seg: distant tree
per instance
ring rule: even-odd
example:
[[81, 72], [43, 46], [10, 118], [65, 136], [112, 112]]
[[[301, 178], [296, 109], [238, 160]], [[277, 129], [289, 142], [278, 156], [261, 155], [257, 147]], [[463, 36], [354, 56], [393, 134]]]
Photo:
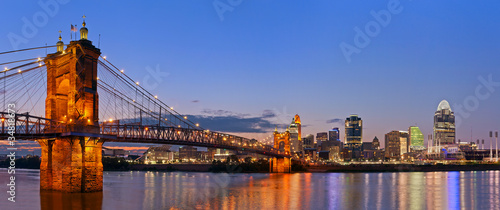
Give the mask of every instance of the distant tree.
[[232, 155], [230, 156], [231, 162], [239, 163], [240, 162], [237, 156], [238, 155]]

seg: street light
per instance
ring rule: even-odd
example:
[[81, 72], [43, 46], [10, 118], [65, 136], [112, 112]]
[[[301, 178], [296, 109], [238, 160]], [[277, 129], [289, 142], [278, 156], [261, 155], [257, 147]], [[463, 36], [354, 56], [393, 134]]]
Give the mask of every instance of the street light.
[[493, 154], [492, 151], [492, 132], [491, 130], [489, 134], [490, 138], [490, 161], [492, 161]]
[[498, 131], [495, 132], [496, 144], [496, 162], [498, 162]]

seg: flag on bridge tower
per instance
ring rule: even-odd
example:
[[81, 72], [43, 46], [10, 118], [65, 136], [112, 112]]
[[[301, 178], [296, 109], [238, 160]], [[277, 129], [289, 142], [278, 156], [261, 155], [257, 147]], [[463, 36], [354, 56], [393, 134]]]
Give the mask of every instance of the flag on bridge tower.
[[[71, 39], [72, 39], [72, 35], [73, 33], [72, 32], [77, 32], [77, 28], [76, 25], [72, 25], [71, 23]], [[76, 33], [75, 35], [75, 40], [76, 38]]]

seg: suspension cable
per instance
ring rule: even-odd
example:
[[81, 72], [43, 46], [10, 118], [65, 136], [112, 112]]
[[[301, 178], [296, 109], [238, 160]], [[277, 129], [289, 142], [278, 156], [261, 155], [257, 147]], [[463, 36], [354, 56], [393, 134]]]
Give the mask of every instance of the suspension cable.
[[[17, 50], [2, 52], [0, 52], [0, 55], [5, 54], [13, 53], [18, 52], [31, 50], [42, 49], [46, 48], [57, 47], [57, 45], [54, 45], [50, 46], [45, 46], [39, 47], [29, 48]], [[66, 44], [65, 46], [67, 46]]]

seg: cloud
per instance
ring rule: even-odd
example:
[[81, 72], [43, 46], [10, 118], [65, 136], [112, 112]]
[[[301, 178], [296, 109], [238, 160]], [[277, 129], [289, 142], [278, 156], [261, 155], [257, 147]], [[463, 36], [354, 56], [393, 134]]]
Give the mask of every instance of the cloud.
[[229, 116], [240, 117], [244, 117], [249, 116], [249, 114], [235, 113], [231, 111], [224, 110], [220, 110], [204, 109], [203, 111], [202, 109], [202, 114], [210, 116]]
[[276, 113], [272, 110], [264, 110], [262, 116], [262, 118], [272, 118], [277, 116]]
[[344, 120], [337, 118], [333, 118], [335, 119], [330, 119], [325, 122], [327, 123], [342, 123], [343, 121]]
[[190, 102], [194, 103], [198, 103], [200, 101], [198, 100], [194, 100]]
[[224, 132], [247, 133], [264, 133], [272, 131], [276, 126], [280, 127], [289, 126], [287, 125], [278, 124], [271, 122], [269, 118], [275, 117], [276, 115], [273, 111], [269, 110], [264, 110], [262, 116], [252, 117], [248, 114], [236, 113], [230, 111], [224, 110], [214, 110], [206, 109], [202, 111], [202, 115], [193, 115], [189, 117], [191, 121], [199, 123], [204, 128], [216, 131]]

